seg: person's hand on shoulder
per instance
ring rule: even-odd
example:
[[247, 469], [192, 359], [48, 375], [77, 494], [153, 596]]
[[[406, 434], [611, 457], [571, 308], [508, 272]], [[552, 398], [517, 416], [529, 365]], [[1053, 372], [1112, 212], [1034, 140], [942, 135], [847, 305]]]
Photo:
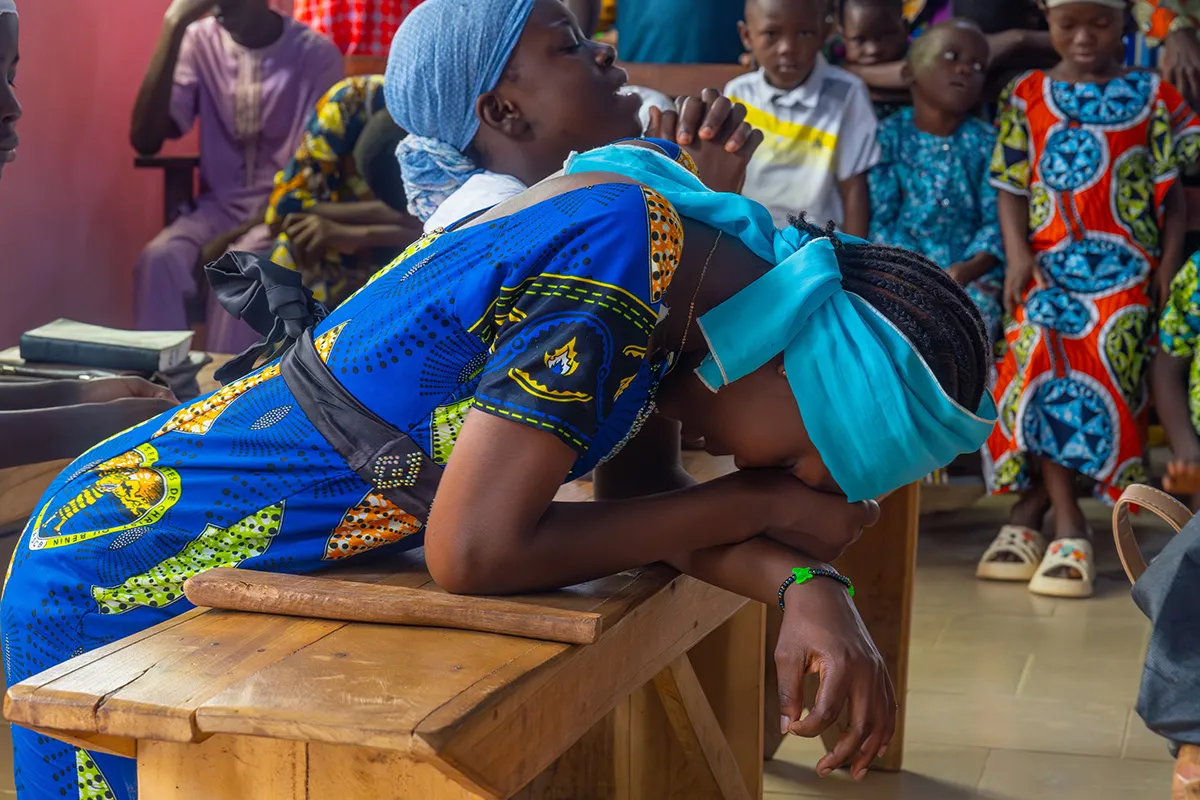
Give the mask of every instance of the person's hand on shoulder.
[[185, 27], [199, 20], [213, 11], [215, 4], [214, 0], [172, 0], [164, 16], [167, 21]]
[[[874, 760], [884, 753], [894, 734], [898, 706], [887, 668], [855, 608], [844, 585], [821, 576], [801, 585], [791, 585], [784, 594], [784, 614], [778, 643], [774, 655], [778, 674], [782, 732], [813, 739], [836, 723], [843, 709], [848, 706], [848, 725], [833, 748], [816, 765], [821, 778], [849, 762], [853, 778], [861, 780]], [[812, 710], [803, 719], [804, 677], [808, 674], [820, 675], [820, 684]]]
[[710, 188], [716, 191], [740, 193], [749, 161], [763, 140], [763, 134], [745, 122], [746, 108], [739, 103], [734, 103], [714, 89], [705, 89], [701, 97], [690, 96], [679, 98], [676, 103], [677, 110], [664, 112], [658, 109], [650, 109], [650, 124], [645, 135], [675, 142], [686, 149], [696, 162], [700, 178]]

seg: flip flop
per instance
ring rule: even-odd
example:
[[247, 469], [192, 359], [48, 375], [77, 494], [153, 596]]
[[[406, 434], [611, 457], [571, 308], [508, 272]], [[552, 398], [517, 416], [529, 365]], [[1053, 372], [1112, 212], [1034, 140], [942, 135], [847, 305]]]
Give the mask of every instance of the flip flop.
[[[1052, 542], [1029, 584], [1030, 592], [1045, 596], [1080, 599], [1089, 597], [1093, 594], [1095, 577], [1094, 562], [1094, 553], [1092, 544], [1087, 538], [1074, 538], [1070, 539], [1059, 539]], [[1049, 577], [1049, 573], [1060, 567], [1068, 567], [1080, 573], [1081, 579], [1057, 577]]]
[[[1009, 524], [1003, 526], [980, 560], [975, 577], [986, 580], [1009, 581], [1028, 581], [1034, 576], [1046, 550], [1046, 542], [1040, 532], [1024, 526]], [[1014, 555], [1019, 561], [996, 561], [997, 556], [1004, 554]]]

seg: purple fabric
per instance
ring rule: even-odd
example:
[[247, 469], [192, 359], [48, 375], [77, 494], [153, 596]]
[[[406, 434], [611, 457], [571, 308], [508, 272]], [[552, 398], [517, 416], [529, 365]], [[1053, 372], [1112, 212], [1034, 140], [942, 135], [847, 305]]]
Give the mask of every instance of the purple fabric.
[[[343, 58], [334, 44], [293, 19], [285, 18], [283, 36], [270, 46], [252, 51], [235, 43], [213, 17], [191, 24], [185, 34], [175, 72], [170, 114], [182, 133], [199, 121], [202, 194], [195, 209], [164, 229], [144, 248], [135, 268], [135, 325], [142, 330], [186, 330], [185, 300], [196, 293], [196, 264], [202, 245], [265, 211], [276, 173], [286, 166], [298, 146], [308, 117], [323, 94], [344, 76]], [[209, 347], [217, 352], [237, 352], [253, 332], [211, 304], [209, 310]], [[266, 253], [272, 243], [262, 226], [235, 244], [234, 248]]]
[[275, 174], [287, 164], [295, 150], [307, 119], [321, 96], [345, 75], [342, 57], [334, 44], [293, 19], [285, 18], [284, 33], [276, 43], [254, 51], [237, 45], [213, 17], [192, 24], [185, 33], [175, 73], [175, 84], [171, 101], [171, 116], [183, 133], [189, 131], [196, 120], [200, 120], [201, 181], [205, 191], [227, 203], [253, 198], [265, 202], [270, 195]]

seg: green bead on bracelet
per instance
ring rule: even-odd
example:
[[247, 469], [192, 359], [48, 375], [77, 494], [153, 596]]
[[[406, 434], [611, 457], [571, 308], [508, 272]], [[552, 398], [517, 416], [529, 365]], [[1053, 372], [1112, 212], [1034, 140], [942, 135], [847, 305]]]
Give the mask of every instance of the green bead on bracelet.
[[827, 577], [842, 583], [846, 588], [850, 597], [854, 597], [855, 589], [850, 579], [832, 570], [821, 568], [794, 568], [791, 575], [783, 583], [778, 591], [779, 607], [784, 610], [784, 594], [791, 585], [807, 583], [817, 577]]

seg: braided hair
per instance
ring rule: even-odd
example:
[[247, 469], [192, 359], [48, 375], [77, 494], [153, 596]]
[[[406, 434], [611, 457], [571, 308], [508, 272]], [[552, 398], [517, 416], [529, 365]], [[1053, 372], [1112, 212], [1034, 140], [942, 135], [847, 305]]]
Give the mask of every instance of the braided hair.
[[878, 311], [912, 342], [945, 391], [961, 405], [972, 410], [978, 408], [988, 387], [990, 355], [989, 337], [978, 309], [961, 287], [935, 264], [920, 254], [888, 245], [843, 243], [835, 236], [833, 223], [824, 229], [808, 222], [803, 215], [788, 219], [795, 228], [815, 238], [829, 237], [834, 241], [845, 290], [860, 297]]

